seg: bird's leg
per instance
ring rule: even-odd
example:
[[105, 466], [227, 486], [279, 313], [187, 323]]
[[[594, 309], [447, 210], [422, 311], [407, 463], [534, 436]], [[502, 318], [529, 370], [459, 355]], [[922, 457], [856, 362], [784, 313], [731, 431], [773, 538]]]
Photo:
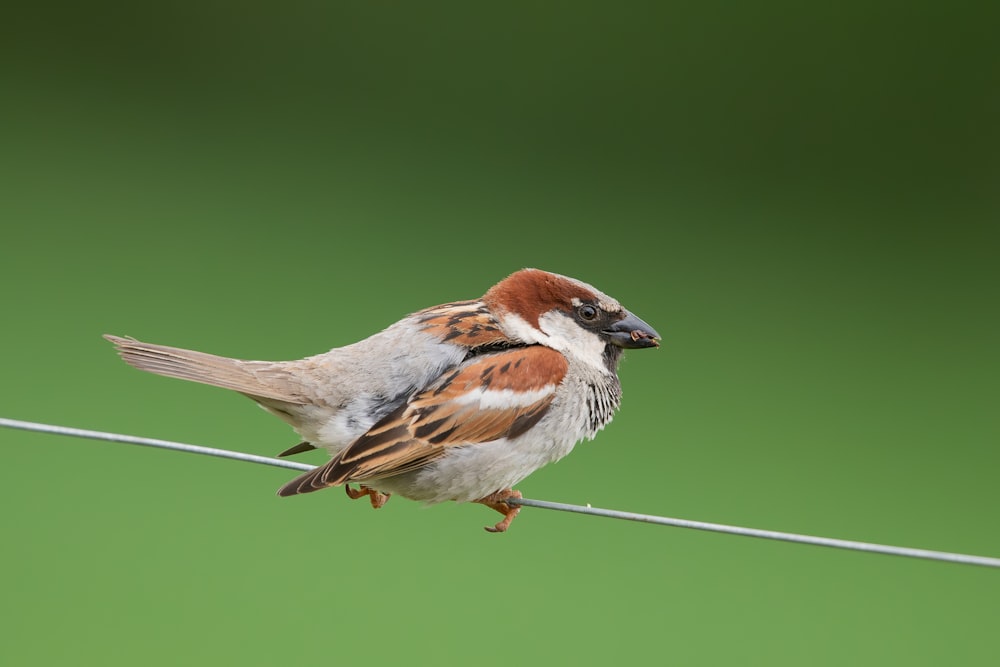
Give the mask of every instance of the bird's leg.
[[367, 496], [369, 497], [371, 505], [374, 509], [378, 509], [384, 506], [388, 501], [391, 495], [383, 493], [365, 485], [360, 485], [358, 490], [354, 490], [346, 483], [344, 487], [348, 497], [354, 500]]
[[498, 533], [506, 531], [513, 520], [521, 510], [520, 505], [507, 504], [506, 500], [510, 498], [522, 499], [522, 494], [518, 491], [510, 489], [505, 489], [473, 501], [473, 502], [483, 504], [505, 515], [505, 518], [493, 526], [488, 526], [484, 528], [489, 532]]

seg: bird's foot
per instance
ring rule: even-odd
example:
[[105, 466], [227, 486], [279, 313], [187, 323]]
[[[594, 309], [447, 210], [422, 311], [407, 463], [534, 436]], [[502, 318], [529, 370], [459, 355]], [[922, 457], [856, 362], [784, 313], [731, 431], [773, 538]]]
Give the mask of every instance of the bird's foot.
[[473, 502], [483, 504], [504, 515], [504, 519], [493, 526], [488, 526], [484, 528], [489, 532], [498, 533], [505, 532], [515, 517], [516, 517], [522, 508], [518, 505], [510, 504], [504, 501], [511, 498], [522, 499], [522, 494], [518, 491], [510, 489], [505, 489], [473, 501]]
[[369, 497], [371, 505], [374, 509], [378, 509], [384, 506], [388, 501], [392, 494], [382, 493], [372, 488], [365, 485], [360, 485], [358, 490], [352, 489], [349, 485], [345, 484], [344, 488], [349, 498], [356, 500], [366, 496]]

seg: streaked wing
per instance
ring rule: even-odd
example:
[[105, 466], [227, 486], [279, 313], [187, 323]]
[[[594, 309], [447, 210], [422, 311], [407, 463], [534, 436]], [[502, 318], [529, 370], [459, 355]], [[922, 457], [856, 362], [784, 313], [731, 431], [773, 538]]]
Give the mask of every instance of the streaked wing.
[[279, 495], [285, 496], [308, 492], [352, 481], [365, 481], [394, 475], [421, 467], [441, 456], [449, 447], [468, 446], [520, 435], [537, 423], [549, 407], [568, 367], [565, 356], [541, 345], [511, 349], [475, 357], [445, 374], [425, 390], [414, 395], [408, 402], [386, 417], [328, 463], [293, 480], [279, 490]]
[[494, 317], [481, 301], [463, 301], [436, 306], [420, 312], [414, 316], [426, 332], [439, 337], [443, 341], [472, 348], [499, 345], [514, 345], [499, 328]]

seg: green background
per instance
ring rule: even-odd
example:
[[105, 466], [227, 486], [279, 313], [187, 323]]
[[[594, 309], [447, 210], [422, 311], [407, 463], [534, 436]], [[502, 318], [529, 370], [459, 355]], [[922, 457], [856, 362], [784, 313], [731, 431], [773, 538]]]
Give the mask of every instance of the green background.
[[[196, 3], [39, 5], [11, 11], [3, 22], [0, 182], [1, 416], [177, 440], [271, 455], [296, 442], [291, 430], [236, 394], [135, 372], [99, 336], [107, 332], [245, 358], [288, 359], [353, 342], [424, 306], [475, 296], [512, 270], [533, 265], [584, 279], [619, 299], [664, 334], [662, 350], [630, 352], [623, 365], [624, 408], [606, 432], [520, 485], [525, 496], [688, 518], [987, 555], [1000, 555], [999, 123], [995, 22], [982, 3], [566, 3]], [[993, 664], [1000, 649], [1000, 573], [993, 570], [820, 549], [526, 509], [505, 536], [481, 530], [498, 516], [475, 505], [422, 507], [398, 498], [377, 513], [335, 491], [289, 499], [274, 497], [290, 471], [106, 443], [2, 430], [1, 656], [5, 664], [597, 664]]]

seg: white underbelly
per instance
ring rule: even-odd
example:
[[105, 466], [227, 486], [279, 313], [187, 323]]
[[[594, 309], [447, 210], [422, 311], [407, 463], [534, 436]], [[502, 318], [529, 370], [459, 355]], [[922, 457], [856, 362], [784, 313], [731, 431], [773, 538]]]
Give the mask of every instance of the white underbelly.
[[430, 504], [446, 501], [468, 502], [514, 486], [539, 468], [568, 454], [575, 444], [574, 440], [531, 444], [516, 440], [499, 439], [495, 441], [450, 448], [445, 456], [415, 471], [372, 481], [371, 485], [384, 492], [395, 493], [410, 499]]

